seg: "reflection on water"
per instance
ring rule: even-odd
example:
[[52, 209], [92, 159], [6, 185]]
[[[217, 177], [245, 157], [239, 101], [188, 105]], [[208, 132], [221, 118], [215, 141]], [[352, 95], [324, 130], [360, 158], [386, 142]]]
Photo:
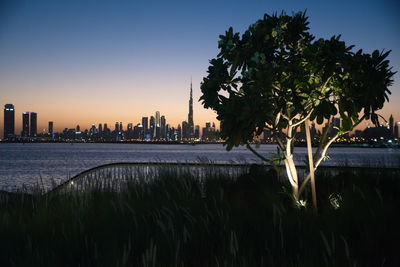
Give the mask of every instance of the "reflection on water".
[[[237, 147], [228, 153], [222, 145], [215, 144], [205, 145], [174, 145], [140, 144], [68, 144], [64, 143], [56, 144], [14, 144], [0, 143], [0, 188], [9, 190], [14, 187], [20, 188], [23, 184], [31, 186], [39, 182], [49, 186], [53, 183], [57, 184], [87, 169], [107, 163], [120, 162], [198, 162], [206, 159], [218, 163], [260, 163], [262, 162], [244, 147]], [[341, 166], [400, 167], [400, 150], [381, 148], [370, 148], [336, 147], [329, 150], [330, 160], [323, 163], [322, 165]], [[276, 145], [262, 145], [256, 150], [267, 157], [276, 152]], [[306, 154], [306, 148], [300, 147], [295, 149], [296, 153], [295, 157], [298, 164], [302, 164]]]

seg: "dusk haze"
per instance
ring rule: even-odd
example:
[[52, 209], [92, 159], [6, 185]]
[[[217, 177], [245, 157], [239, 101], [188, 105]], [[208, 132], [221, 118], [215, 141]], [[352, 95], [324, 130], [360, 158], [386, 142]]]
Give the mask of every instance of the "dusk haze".
[[[92, 124], [107, 123], [111, 125], [117, 122], [138, 124], [142, 117], [153, 115], [157, 110], [166, 116], [168, 124], [175, 127], [187, 118], [189, 93], [191, 77], [193, 82], [193, 95], [194, 123], [203, 127], [206, 121], [217, 122], [214, 112], [204, 109], [198, 101], [200, 94], [200, 84], [207, 71], [208, 61], [217, 54], [216, 39], [231, 26], [238, 32], [243, 32], [249, 25], [264, 14], [284, 11], [288, 13], [305, 11], [310, 18], [310, 31], [318, 38], [341, 34], [341, 39], [370, 54], [374, 49], [390, 51], [389, 59], [394, 71], [399, 71], [400, 53], [399, 48], [400, 38], [398, 32], [400, 21], [398, 14], [400, 10], [398, 1], [331, 1], [322, 3], [318, 1], [156, 1], [149, 3], [134, 1], [75, 1], [1, 1], [0, 6], [0, 105], [13, 104], [15, 108], [15, 130], [19, 135], [22, 129], [22, 112], [34, 112], [38, 113], [38, 134], [47, 130], [49, 121], [53, 121], [55, 132], [78, 125], [87, 130]], [[392, 92], [389, 102], [380, 113], [386, 120], [392, 113], [396, 121], [400, 120], [400, 111], [396, 103], [400, 103], [400, 73], [394, 75], [394, 84], [389, 88]], [[0, 137], [3, 132], [3, 116], [0, 116]]]

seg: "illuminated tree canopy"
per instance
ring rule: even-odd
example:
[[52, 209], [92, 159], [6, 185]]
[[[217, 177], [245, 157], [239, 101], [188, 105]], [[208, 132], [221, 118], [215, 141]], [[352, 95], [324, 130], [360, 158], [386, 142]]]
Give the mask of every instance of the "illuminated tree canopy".
[[294, 134], [299, 127], [303, 126], [306, 120], [315, 120], [319, 124], [332, 121], [335, 116], [340, 116], [342, 122], [334, 138], [328, 138], [324, 132], [320, 137], [319, 147], [314, 156], [316, 169], [325, 156], [327, 148], [340, 135], [350, 131], [364, 119], [370, 119], [375, 125], [379, 123], [376, 111], [382, 108], [390, 93], [388, 88], [392, 83], [393, 73], [386, 58], [390, 52], [375, 51], [371, 54], [363, 53], [362, 49], [354, 52], [354, 46], [348, 46], [337, 36], [327, 39], [315, 39], [308, 31], [308, 19], [304, 12], [291, 15], [282, 14], [266, 15], [251, 26], [241, 35], [230, 28], [220, 38], [218, 43], [219, 53], [216, 58], [212, 59], [208, 68], [208, 74], [203, 80], [201, 87], [202, 95], [200, 99], [205, 108], [214, 109], [221, 124], [221, 135], [226, 141], [228, 151], [234, 146], [247, 145], [254, 153], [249, 144], [266, 129], [270, 130], [282, 153], [289, 180], [293, 188], [293, 195], [297, 200], [300, 194], [297, 173], [293, 158]]

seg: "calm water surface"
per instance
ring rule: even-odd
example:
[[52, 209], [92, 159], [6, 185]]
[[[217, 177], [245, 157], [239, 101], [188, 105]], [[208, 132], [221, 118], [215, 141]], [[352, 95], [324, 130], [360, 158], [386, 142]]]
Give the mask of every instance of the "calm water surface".
[[[0, 189], [11, 190], [16, 187], [18, 188], [25, 184], [31, 186], [35, 184], [41, 179], [46, 185], [50, 185], [52, 181], [59, 183], [87, 169], [107, 163], [120, 162], [198, 162], [206, 158], [216, 163], [260, 163], [262, 162], [244, 147], [239, 147], [227, 152], [223, 146], [218, 144], [196, 145], [170, 145], [148, 144], [78, 144], [56, 143], [52, 144], [42, 143], [33, 144], [0, 143]], [[334, 147], [330, 149], [329, 155], [331, 159], [323, 165], [344, 166], [342, 165], [361, 166], [392, 167], [400, 166], [400, 153], [399, 149], [375, 148]], [[257, 149], [260, 154], [269, 156], [276, 151], [276, 145], [262, 145]], [[298, 163], [302, 162], [306, 155], [306, 148], [300, 147], [295, 149]]]

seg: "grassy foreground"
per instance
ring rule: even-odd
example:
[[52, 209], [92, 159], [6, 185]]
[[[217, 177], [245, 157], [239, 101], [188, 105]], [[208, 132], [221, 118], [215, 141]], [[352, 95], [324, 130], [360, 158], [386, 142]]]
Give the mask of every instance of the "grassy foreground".
[[0, 193], [0, 266], [400, 266], [398, 250], [400, 237], [400, 171], [342, 171], [337, 174], [321, 173], [317, 177], [317, 185], [320, 208], [317, 215], [310, 207], [295, 207], [290, 199], [289, 188], [284, 184], [278, 182], [273, 171], [254, 167], [247, 173], [235, 179], [215, 173], [206, 177], [202, 184], [198, 178], [188, 173], [177, 176], [173, 171], [162, 171], [150, 182], [132, 179], [127, 189], [120, 193], [97, 189], [82, 193], [57, 194], [44, 196], [19, 193]]

